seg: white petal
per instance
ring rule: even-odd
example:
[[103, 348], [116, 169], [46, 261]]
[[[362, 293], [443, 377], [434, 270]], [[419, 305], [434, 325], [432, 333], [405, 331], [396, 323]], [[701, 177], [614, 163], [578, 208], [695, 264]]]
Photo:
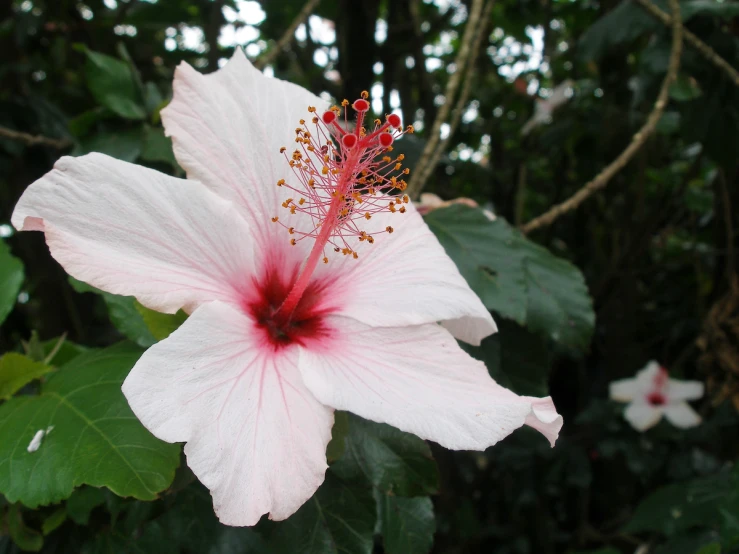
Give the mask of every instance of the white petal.
[[387, 423], [449, 448], [482, 450], [502, 439], [534, 417], [537, 422], [532, 425], [551, 439], [555, 439], [562, 422], [548, 399], [532, 399], [520, 397], [498, 385], [490, 378], [484, 365], [463, 352], [449, 332], [436, 324], [399, 328], [373, 328], [346, 317], [328, 316], [325, 323], [335, 330], [330, 338], [318, 347], [301, 348], [299, 367], [308, 388], [321, 402], [337, 409], [348, 410], [370, 420]]
[[173, 312], [182, 307], [189, 311], [202, 302], [217, 299], [234, 301], [254, 267], [249, 228], [233, 206], [197, 183], [174, 178], [149, 169], [119, 161], [101, 154], [91, 154], [78, 158], [64, 157], [57, 162], [54, 169], [29, 187], [18, 202], [12, 217], [12, 223], [18, 230], [40, 230], [45, 232], [47, 243], [54, 258], [74, 277], [111, 293], [135, 296], [148, 307], [166, 312]]
[[437, 239], [411, 204], [407, 204], [405, 214], [384, 212], [373, 215], [367, 229], [385, 229], [388, 225], [393, 227], [394, 233], [379, 235], [374, 244], [362, 243], [352, 244], [360, 256], [357, 260], [336, 257], [328, 266], [320, 266], [316, 276], [334, 281], [333, 294], [340, 296], [341, 314], [371, 326], [395, 326], [416, 325], [441, 321], [457, 339], [476, 345], [485, 337], [498, 330], [489, 312], [471, 289]]
[[166, 134], [172, 137], [175, 156], [190, 178], [196, 179], [239, 205], [260, 241], [277, 232], [285, 244], [289, 240], [283, 228], [270, 222], [271, 217], [278, 215], [279, 205], [291, 191], [279, 188], [275, 185], [280, 178], [291, 179], [293, 172], [279, 149], [283, 146], [293, 150], [296, 127], [301, 119], [310, 119], [309, 106], [317, 107], [319, 114], [328, 108], [328, 104], [303, 88], [285, 81], [266, 77], [249, 62], [241, 48], [237, 48], [233, 56], [224, 68], [208, 75], [203, 75], [184, 62], [177, 67], [173, 87], [173, 100], [161, 113]]
[[333, 411], [320, 404], [305, 388], [295, 365], [297, 350], [277, 351], [260, 342], [251, 320], [235, 308], [216, 302], [199, 307], [177, 332], [148, 350], [135, 366], [123, 385], [123, 391], [136, 415], [154, 435], [167, 442], [187, 442], [185, 449], [189, 466], [212, 494], [217, 515], [227, 525], [254, 525], [265, 512], [277, 521], [289, 517], [311, 496], [323, 481], [326, 467], [325, 449], [331, 437]]
[[669, 379], [667, 384], [666, 393], [669, 401], [690, 400], [696, 400], [702, 398], [704, 394], [704, 383], [697, 381], [686, 381]]
[[670, 403], [664, 408], [664, 412], [666, 419], [675, 426], [681, 428], [690, 428], [699, 425], [701, 421], [700, 415], [694, 411], [692, 407], [685, 402]]
[[657, 424], [662, 417], [663, 411], [663, 407], [656, 407], [646, 403], [640, 402], [631, 402], [626, 408], [624, 414], [625, 419], [637, 430], [643, 432]]
[[636, 379], [622, 379], [610, 383], [609, 388], [609, 395], [610, 399], [620, 402], [629, 402], [635, 399], [635, 398], [644, 396], [648, 389], [644, 388], [640, 382]]

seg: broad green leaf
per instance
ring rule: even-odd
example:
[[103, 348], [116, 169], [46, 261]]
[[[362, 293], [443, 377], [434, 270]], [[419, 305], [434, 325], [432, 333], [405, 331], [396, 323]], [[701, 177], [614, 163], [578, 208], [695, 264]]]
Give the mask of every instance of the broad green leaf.
[[373, 533], [376, 521], [376, 513], [375, 502], [370, 488], [353, 483], [349, 484], [337, 478], [329, 471], [324, 482], [314, 496], [309, 500], [292, 516], [286, 520], [269, 526], [269, 553], [274, 554], [370, 554], [373, 549]]
[[424, 219], [457, 266], [469, 285], [481, 299], [487, 308], [494, 310], [501, 315], [523, 324], [526, 320], [527, 299], [526, 294], [526, 277], [523, 265], [523, 255], [515, 249], [516, 238], [511, 228], [500, 220], [491, 223], [480, 210], [457, 205], [431, 211]]
[[88, 351], [89, 348], [79, 345], [65, 339], [60, 343], [60, 338], [44, 341], [41, 345], [44, 352], [44, 357], [47, 363], [55, 366], [59, 366], [65, 364], [74, 358]]
[[165, 136], [163, 129], [159, 127], [156, 128], [146, 125], [143, 134], [143, 143], [141, 153], [141, 159], [146, 161], [159, 162], [163, 162], [169, 164], [173, 167], [179, 167], [175, 158], [172, 145], [172, 141], [169, 137]]
[[587, 349], [594, 327], [594, 313], [584, 278], [578, 268], [529, 240], [501, 219], [489, 221], [481, 210], [460, 205], [454, 205], [446, 208], [434, 210], [425, 217], [426, 221], [471, 287], [487, 307], [504, 317], [511, 319], [537, 333], [550, 338], [572, 351], [580, 353]]
[[438, 469], [427, 444], [418, 437], [401, 431], [388, 425], [371, 422], [349, 413], [349, 432], [345, 439], [345, 448], [343, 456], [332, 465], [332, 471], [346, 481], [353, 482], [363, 479], [381, 491], [401, 496], [410, 496], [431, 494], [437, 491], [439, 484]]
[[635, 3], [629, 0], [624, 0], [589, 27], [580, 39], [578, 54], [584, 61], [597, 60], [607, 53], [609, 49], [615, 46], [633, 41], [647, 31], [659, 28], [661, 23]]
[[87, 57], [85, 69], [86, 82], [95, 99], [103, 106], [108, 108], [119, 116], [129, 119], [144, 119], [147, 114], [139, 98], [131, 70], [126, 63], [113, 57], [84, 48], [84, 52]]
[[739, 470], [732, 474], [726, 472], [685, 482], [672, 484], [658, 490], [645, 498], [636, 509], [631, 520], [625, 527], [625, 532], [656, 531], [671, 536], [697, 526], [712, 526], [719, 522], [722, 508], [735, 513], [739, 508]]
[[198, 482], [174, 495], [169, 495], [161, 501], [164, 514], [144, 524], [136, 539], [132, 540], [129, 546], [131, 551], [150, 552], [177, 552], [197, 554], [270, 554], [259, 535], [252, 528], [235, 528], [226, 526], [220, 523], [214, 513], [212, 499], [207, 489]]
[[483, 340], [481, 345], [477, 347], [461, 343], [462, 348], [475, 358], [484, 362], [491, 376], [501, 385], [521, 395], [536, 396], [546, 396], [548, 392], [548, 380], [550, 365], [550, 352], [543, 340], [515, 323], [504, 320], [498, 321], [499, 332]]
[[340, 458], [344, 453], [346, 445], [346, 437], [349, 432], [349, 415], [347, 412], [337, 411], [334, 414], [334, 423], [332, 427], [332, 438], [327, 447], [326, 453], [328, 462], [331, 463]]
[[10, 506], [7, 515], [7, 526], [10, 536], [13, 541], [21, 550], [26, 551], [37, 552], [42, 549], [44, 540], [42, 534], [26, 526], [24, 522], [20, 506], [16, 504]]
[[11, 502], [19, 501], [32, 508], [68, 498], [76, 486], [84, 484], [107, 487], [117, 495], [152, 500], [173, 481], [175, 470], [179, 463], [179, 446], [165, 443], [152, 436], [133, 415], [120, 389], [122, 382], [141, 354], [141, 350], [133, 345], [123, 343], [106, 349], [83, 354], [63, 366], [42, 385], [40, 395], [13, 398], [0, 407], [0, 491]]
[[376, 495], [380, 532], [383, 538], [384, 549], [387, 554], [427, 554], [433, 545], [434, 535], [436, 527], [433, 504], [429, 497], [406, 498], [383, 494], [378, 491]]
[[704, 546], [697, 551], [696, 554], [721, 554], [721, 544], [714, 542]]
[[105, 501], [105, 494], [102, 489], [88, 486], [83, 486], [75, 490], [67, 500], [65, 504], [66, 513], [70, 519], [79, 525], [87, 525], [92, 511], [95, 507], [102, 505]]
[[53, 371], [53, 367], [40, 362], [36, 362], [21, 354], [11, 352], [3, 355], [0, 359], [0, 400], [6, 400], [10, 398], [19, 390], [27, 384]]
[[702, 92], [697, 82], [693, 78], [680, 74], [670, 87], [669, 92], [671, 98], [679, 102], [693, 100], [701, 96]]
[[142, 128], [138, 127], [119, 130], [106, 130], [93, 133], [80, 140], [70, 155], [79, 156], [92, 152], [97, 152], [105, 154], [123, 161], [132, 162], [136, 161], [142, 152], [143, 141]]
[[158, 341], [149, 329], [137, 307], [135, 298], [110, 294], [70, 277], [69, 282], [76, 291], [81, 293], [90, 292], [102, 296], [106, 304], [111, 322], [122, 334], [142, 347], [149, 347]]
[[136, 310], [141, 316], [147, 328], [157, 341], [165, 339], [173, 332], [188, 318], [187, 314], [181, 310], [174, 314], [165, 314], [151, 310], [142, 305], [138, 301], [134, 301], [134, 305]]
[[689, 0], [685, 2], [681, 2], [681, 15], [684, 22], [696, 15], [707, 15], [716, 16], [725, 19], [733, 18], [739, 16], [739, 3], [731, 1], [727, 1], [723, 2], [715, 0]]
[[4, 240], [0, 239], [0, 324], [2, 324], [15, 305], [24, 279], [24, 270], [22, 262], [18, 259], [10, 254], [10, 249]]

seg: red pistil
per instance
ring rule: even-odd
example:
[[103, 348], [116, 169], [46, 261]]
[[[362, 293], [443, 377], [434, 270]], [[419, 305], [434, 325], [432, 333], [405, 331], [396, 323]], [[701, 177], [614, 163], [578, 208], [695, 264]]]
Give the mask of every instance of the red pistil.
[[390, 157], [394, 140], [407, 132], [414, 132], [411, 125], [404, 131], [400, 129], [400, 117], [394, 114], [387, 116], [385, 123], [375, 119], [374, 128], [370, 133], [363, 125], [365, 116], [370, 107], [366, 90], [351, 106], [357, 114], [354, 129], [350, 131], [347, 116], [348, 100], [343, 101], [344, 112], [343, 125], [338, 121], [342, 109], [335, 106], [318, 117], [315, 108], [309, 107], [313, 129], [303, 119], [295, 132], [298, 148], [288, 157], [285, 146], [281, 149], [294, 173], [295, 179], [289, 182], [281, 178], [277, 185], [294, 191], [297, 198], [289, 198], [281, 205], [292, 214], [300, 213], [309, 216], [311, 227], [302, 229], [282, 223], [276, 215], [272, 220], [287, 228], [292, 246], [309, 237], [315, 241], [301, 273], [284, 301], [273, 315], [279, 326], [288, 322], [310, 284], [312, 275], [320, 260], [327, 264], [326, 248], [356, 258], [358, 254], [351, 245], [351, 241], [374, 243], [374, 235], [393, 232], [390, 225], [373, 231], [362, 229], [374, 214], [381, 212], [404, 213], [409, 200], [407, 195], [402, 194], [408, 184], [401, 178], [410, 171], [402, 168], [403, 155]]
[[666, 397], [662, 393], [658, 392], [652, 392], [647, 396], [647, 400], [651, 405], [656, 406], [661, 406], [667, 403]]

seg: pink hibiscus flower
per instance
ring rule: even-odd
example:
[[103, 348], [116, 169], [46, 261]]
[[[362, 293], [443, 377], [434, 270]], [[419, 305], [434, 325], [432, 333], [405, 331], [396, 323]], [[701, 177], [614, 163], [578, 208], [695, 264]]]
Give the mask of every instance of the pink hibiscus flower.
[[[403, 133], [397, 115], [375, 122], [373, 131], [363, 129], [369, 104], [363, 97], [344, 110], [345, 124], [338, 124], [341, 111], [294, 84], [262, 76], [239, 50], [225, 68], [205, 77], [184, 63], [176, 71], [173, 101], [161, 114], [187, 181], [97, 154], [59, 160], [52, 171], [26, 189], [11, 219], [18, 229], [43, 231], [52, 254], [72, 276], [111, 293], [134, 296], [148, 308], [171, 314], [181, 308], [191, 314], [180, 329], [142, 355], [122, 387], [135, 414], [154, 435], [168, 442], [184, 442], [189, 466], [211, 492], [219, 519], [229, 525], [253, 525], [267, 512], [275, 521], [287, 518], [312, 496], [324, 479], [334, 409], [349, 410], [365, 418], [387, 423], [452, 449], [486, 449], [526, 423], [554, 442], [562, 423], [550, 399], [520, 397], [494, 383], [483, 364], [461, 350], [454, 337], [475, 344], [497, 330], [492, 319], [406, 197], [389, 194], [403, 188], [402, 156], [390, 156], [392, 142]], [[347, 132], [346, 111], [358, 116], [355, 128]]]
[[680, 428], [688, 428], [696, 426], [701, 422], [701, 418], [686, 401], [700, 399], [704, 393], [704, 384], [698, 381], [685, 381], [670, 379], [667, 370], [655, 361], [651, 361], [632, 379], [625, 379], [612, 382], [609, 388], [610, 399], [629, 403], [624, 412], [625, 419], [638, 431], [645, 431], [658, 423], [664, 415], [670, 423]]

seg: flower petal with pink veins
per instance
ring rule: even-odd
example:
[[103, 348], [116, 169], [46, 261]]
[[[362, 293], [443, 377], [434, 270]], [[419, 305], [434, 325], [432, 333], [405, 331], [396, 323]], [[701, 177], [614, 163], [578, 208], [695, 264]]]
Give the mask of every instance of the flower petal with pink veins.
[[697, 426], [701, 423], [701, 418], [699, 414], [694, 411], [692, 407], [685, 402], [678, 402], [665, 406], [664, 410], [664, 414], [668, 421], [678, 428], [689, 428]]
[[137, 363], [123, 384], [123, 391], [134, 413], [155, 436], [169, 442], [187, 442], [185, 449], [189, 466], [204, 485], [210, 489], [218, 517], [225, 525], [252, 526], [267, 512], [274, 521], [287, 518], [309, 499], [323, 481], [327, 466], [325, 451], [331, 436], [333, 411], [319, 403], [305, 387], [296, 366], [297, 349], [275, 350], [259, 341], [253, 321], [235, 307], [218, 302], [200, 306], [182, 326], [168, 338], [149, 349]]
[[326, 316], [326, 324], [336, 330], [331, 337], [308, 348], [301, 348], [299, 368], [307, 387], [320, 402], [337, 409], [348, 410], [373, 421], [386, 423], [449, 448], [482, 450], [496, 443], [527, 422], [531, 416], [537, 419], [535, 426], [551, 440], [555, 438], [562, 422], [549, 399], [531, 399], [518, 396], [494, 382], [482, 362], [475, 360], [462, 350], [448, 331], [436, 324], [395, 328], [373, 328], [347, 317]]
[[353, 246], [359, 255], [358, 259], [335, 258], [329, 265], [320, 264], [316, 272], [317, 278], [332, 279], [332, 293], [340, 300], [340, 314], [374, 327], [396, 327], [441, 322], [456, 338], [478, 346], [483, 338], [498, 330], [489, 312], [469, 286], [413, 205], [409, 203], [405, 214], [384, 212], [373, 215], [367, 225], [367, 229], [393, 227], [393, 234], [379, 234], [374, 243], [360, 242]]
[[[277, 232], [286, 244], [289, 239], [283, 227], [271, 223], [270, 218], [284, 213], [280, 206], [287, 196], [296, 196], [285, 187], [279, 188], [275, 185], [280, 178], [291, 180], [292, 171], [280, 149], [283, 145], [291, 152], [294, 148], [295, 129], [301, 119], [310, 120], [309, 106], [316, 107], [319, 114], [328, 109], [328, 103], [299, 86], [279, 79], [266, 77], [249, 62], [241, 48], [237, 49], [225, 67], [208, 75], [203, 75], [184, 62], [176, 68], [173, 89], [173, 100], [161, 113], [166, 135], [172, 137], [175, 156], [190, 178], [200, 181], [219, 194], [238, 203], [260, 241]], [[297, 228], [309, 227], [310, 217], [305, 224], [292, 224]]]
[[638, 431], [645, 431], [658, 423], [663, 415], [663, 407], [656, 407], [643, 402], [631, 402], [626, 408], [624, 412], [625, 419]]
[[27, 188], [18, 203], [12, 217], [12, 223], [18, 230], [44, 230], [51, 255], [75, 278], [111, 293], [136, 297], [142, 304], [159, 311], [172, 313], [182, 308], [189, 312], [203, 302], [214, 300], [237, 301], [239, 287], [245, 286], [246, 277], [255, 271], [249, 226], [233, 206], [198, 183], [175, 178], [100, 154], [93, 153], [78, 158], [64, 157], [57, 161], [53, 170]]

